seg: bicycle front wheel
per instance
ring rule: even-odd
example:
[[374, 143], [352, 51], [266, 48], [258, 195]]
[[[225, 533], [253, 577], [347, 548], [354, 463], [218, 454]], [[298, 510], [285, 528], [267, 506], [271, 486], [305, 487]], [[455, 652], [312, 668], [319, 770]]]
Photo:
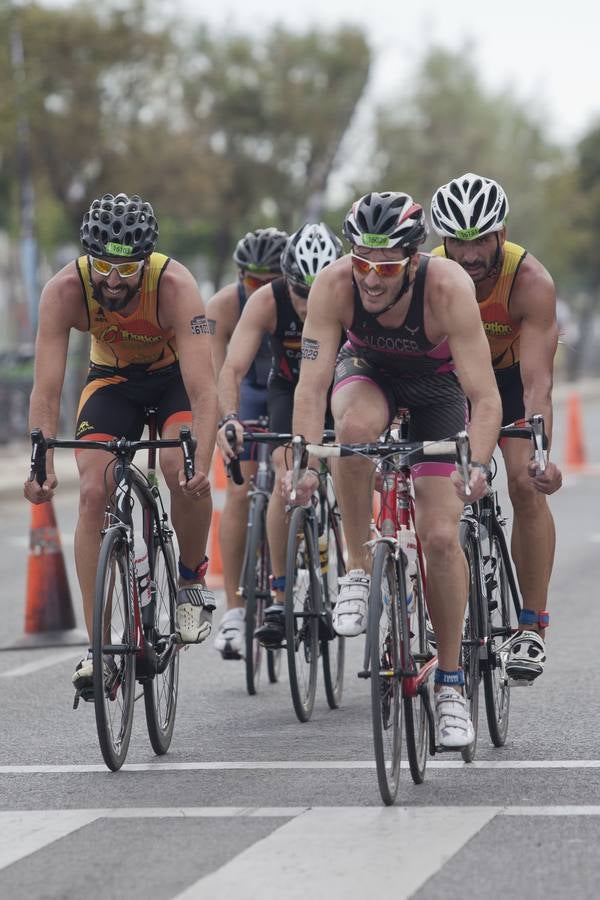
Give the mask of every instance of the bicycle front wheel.
[[176, 567], [174, 550], [169, 535], [163, 535], [164, 546], [160, 543], [159, 535], [155, 535], [150, 559], [152, 623], [145, 624], [145, 637], [149, 641], [156, 656], [158, 672], [143, 682], [146, 721], [150, 742], [155, 753], [160, 756], [168, 751], [172, 738], [176, 714], [179, 678], [179, 658], [178, 645], [171, 642], [171, 635], [175, 634], [176, 586]]
[[321, 652], [325, 691], [328, 704], [331, 709], [337, 709], [341, 703], [343, 689], [345, 656], [345, 639], [334, 632], [332, 621], [332, 610], [337, 599], [338, 589], [338, 579], [344, 575], [346, 570], [343, 552], [343, 542], [341, 526], [341, 517], [336, 508], [332, 510], [327, 503], [327, 559], [321, 559], [321, 567], [323, 590], [323, 612]]
[[461, 648], [461, 663], [464, 673], [465, 682], [464, 693], [467, 700], [474, 731], [474, 739], [470, 745], [460, 751], [465, 762], [470, 762], [474, 759], [478, 735], [479, 689], [481, 676], [480, 663], [480, 605], [483, 601], [481, 594], [481, 574], [476, 536], [469, 530], [464, 537], [463, 546], [468, 566], [468, 601], [465, 616]]
[[[422, 694], [412, 697], [404, 696], [403, 700], [404, 708], [407, 755], [412, 778], [415, 784], [421, 784], [424, 779], [429, 747], [429, 722]], [[410, 658], [417, 672], [431, 656], [427, 639], [426, 620], [426, 608], [424, 592], [424, 583], [418, 558], [416, 574], [412, 580], [412, 598], [408, 622], [410, 646]], [[427, 686], [423, 685], [421, 690], [426, 690]]]
[[246, 553], [242, 581], [242, 586], [245, 603], [245, 667], [247, 692], [251, 695], [256, 694], [259, 684], [263, 652], [263, 648], [255, 637], [256, 628], [263, 623], [265, 606], [270, 599], [270, 590], [269, 579], [270, 571], [269, 554], [266, 536], [266, 515], [267, 497], [261, 493], [256, 493], [251, 497], [248, 524]]
[[292, 512], [288, 537], [286, 569], [285, 608], [286, 643], [290, 686], [295, 713], [301, 722], [308, 722], [313, 710], [317, 678], [319, 643], [319, 624], [321, 600], [320, 585], [319, 558], [310, 514], [304, 507], [296, 507]]
[[387, 806], [393, 804], [398, 793], [400, 773], [402, 729], [401, 678], [401, 627], [399, 611], [399, 592], [396, 566], [393, 551], [387, 543], [379, 542], [375, 549], [369, 601], [368, 628], [370, 655], [372, 724], [377, 775], [380, 793], [383, 801]]
[[489, 544], [490, 556], [484, 551], [484, 572], [487, 606], [488, 663], [483, 673], [484, 693], [488, 728], [492, 742], [497, 747], [504, 746], [508, 731], [510, 700], [510, 684], [500, 658], [499, 648], [507, 641], [511, 633], [511, 602], [507, 570], [507, 562], [504, 556], [500, 537], [493, 532]]
[[117, 771], [123, 764], [127, 754], [131, 733], [135, 698], [135, 644], [132, 600], [129, 585], [129, 550], [125, 532], [117, 527], [105, 532], [100, 551], [96, 581], [92, 648], [93, 656], [93, 687], [97, 732], [103, 757], [110, 770]]

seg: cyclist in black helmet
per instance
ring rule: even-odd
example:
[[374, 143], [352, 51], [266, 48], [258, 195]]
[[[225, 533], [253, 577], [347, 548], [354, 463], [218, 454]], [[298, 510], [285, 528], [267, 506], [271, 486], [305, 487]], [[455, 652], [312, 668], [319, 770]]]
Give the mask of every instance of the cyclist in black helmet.
[[[399, 192], [372, 193], [355, 201], [343, 224], [352, 252], [323, 271], [315, 281], [303, 334], [303, 361], [294, 402], [293, 432], [317, 443], [322, 433], [327, 389], [334, 378], [332, 405], [337, 439], [350, 443], [376, 440], [393, 419], [398, 408], [410, 409], [412, 437], [416, 440], [447, 438], [466, 427], [466, 393], [473, 407], [470, 434], [472, 450], [471, 500], [480, 497], [488, 487], [482, 468], [490, 461], [500, 423], [500, 403], [471, 280], [457, 264], [418, 252], [427, 232], [423, 210], [409, 195]], [[428, 602], [437, 638], [439, 667], [435, 678], [438, 742], [451, 750], [467, 746], [473, 741], [473, 728], [460, 686], [464, 677], [458, 665], [461, 635], [468, 588], [465, 561], [460, 545], [458, 525], [465, 497], [452, 460], [445, 462], [421, 462], [413, 468], [417, 505], [417, 526], [427, 560]], [[372, 503], [372, 485], [369, 462], [353, 455], [336, 466], [336, 492], [340, 505], [348, 549], [347, 576], [341, 579], [333, 625], [340, 635], [353, 636], [366, 630], [371, 558], [368, 546]], [[306, 502], [317, 485], [316, 475], [309, 468], [299, 484], [297, 502]], [[336, 357], [339, 338], [344, 329], [349, 340]], [[318, 467], [317, 461], [309, 459], [308, 465]]]
[[[35, 358], [35, 377], [29, 412], [30, 428], [40, 428], [46, 436], [56, 436], [70, 329], [91, 333], [90, 370], [80, 400], [76, 428], [76, 439], [140, 438], [147, 406], [157, 408], [159, 430], [164, 437], [177, 437], [181, 424], [190, 423], [198, 444], [195, 461], [196, 475], [186, 484], [182, 476], [180, 450], [164, 450], [159, 461], [171, 494], [171, 514], [180, 549], [177, 627], [183, 643], [201, 642], [210, 634], [214, 598], [205, 585], [207, 537], [212, 508], [211, 491], [207, 475], [213, 450], [217, 408], [216, 385], [211, 365], [198, 365], [198, 358], [210, 359], [210, 341], [203, 303], [193, 276], [183, 265], [155, 251], [159, 228], [151, 205], [139, 196], [120, 193], [95, 200], [83, 218], [80, 234], [84, 254], [54, 275], [42, 290]], [[105, 473], [108, 455], [102, 450], [76, 454], [80, 475], [80, 506], [75, 538], [75, 554], [87, 628], [91, 638], [96, 565], [106, 499]], [[49, 453], [46, 484], [26, 481], [24, 494], [33, 504], [51, 500], [58, 483]], [[90, 653], [78, 666], [72, 680], [78, 690], [92, 683], [92, 662]]]
[[[271, 430], [286, 433], [290, 431], [295, 388], [299, 377], [301, 350], [301, 337], [311, 286], [319, 272], [338, 258], [342, 249], [340, 240], [324, 223], [305, 225], [289, 238], [281, 257], [282, 277], [259, 289], [249, 300], [232, 337], [227, 356], [219, 377], [219, 404], [223, 415], [217, 437], [218, 444], [226, 460], [235, 455], [225, 437], [225, 426], [230, 420], [234, 423], [238, 438], [237, 452], [243, 448], [240, 407], [240, 386], [262, 340], [267, 336], [271, 349], [272, 359], [268, 385], [268, 401], [269, 423]], [[265, 612], [265, 622], [257, 631], [257, 637], [267, 647], [279, 646], [284, 632], [283, 603], [287, 533], [283, 497], [279, 489], [285, 468], [284, 450], [281, 446], [273, 451], [272, 458], [277, 481], [269, 501], [267, 517], [267, 530], [273, 573], [272, 585], [275, 593], [275, 602]]]
[[[281, 275], [280, 257], [288, 239], [287, 233], [274, 227], [267, 227], [250, 232], [238, 241], [232, 257], [238, 268], [238, 280], [224, 286], [207, 303], [207, 316], [212, 336], [212, 352], [215, 371], [218, 378], [225, 359], [229, 342], [249, 298], [256, 290], [270, 283]], [[248, 480], [256, 469], [256, 463], [250, 459], [250, 447], [240, 453], [241, 466], [245, 484], [237, 485], [228, 478], [224, 508], [221, 516], [219, 533], [227, 607], [215, 636], [214, 647], [227, 659], [238, 659], [242, 651], [244, 608], [237, 593], [245, 543], [248, 508]], [[242, 421], [267, 416], [267, 383], [271, 360], [270, 345], [265, 335], [240, 387], [239, 415]]]

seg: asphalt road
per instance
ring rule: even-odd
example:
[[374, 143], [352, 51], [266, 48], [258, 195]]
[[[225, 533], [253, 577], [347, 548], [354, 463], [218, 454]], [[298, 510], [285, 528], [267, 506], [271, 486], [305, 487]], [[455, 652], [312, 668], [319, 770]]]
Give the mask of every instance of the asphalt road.
[[[119, 774], [108, 773], [101, 759], [91, 704], [73, 712], [70, 677], [80, 653], [78, 647], [0, 652], [0, 896], [13, 898], [89, 898], [119, 896], [135, 898], [279, 898], [362, 898], [377, 893], [431, 900], [483, 892], [487, 898], [528, 895], [533, 898], [597, 898], [600, 879], [600, 716], [596, 639], [600, 624], [598, 584], [600, 473], [566, 476], [564, 488], [550, 500], [557, 524], [557, 555], [549, 605], [552, 614], [547, 671], [535, 687], [512, 691], [509, 738], [504, 749], [494, 749], [487, 736], [483, 703], [476, 763], [467, 766], [453, 754], [430, 760], [425, 784], [414, 787], [406, 770], [397, 806], [386, 810], [380, 803], [373, 762], [368, 685], [354, 676], [361, 664], [362, 638], [349, 642], [343, 707], [330, 712], [320, 683], [313, 719], [303, 726], [294, 718], [285, 671], [279, 685], [263, 684], [256, 698], [246, 696], [242, 664], [222, 661], [209, 642], [182, 653], [179, 703], [173, 745], [166, 758], [154, 758], [145, 730], [143, 710], [138, 703], [127, 765]], [[17, 497], [3, 500], [0, 522], [0, 586], [4, 645], [16, 641], [23, 631], [29, 510]], [[76, 611], [80, 613], [72, 560], [76, 494], [66, 489], [55, 503]], [[589, 463], [600, 464], [600, 401], [585, 402], [584, 427]], [[565, 411], [558, 410], [557, 435], [561, 434]], [[563, 441], [556, 439], [556, 457], [561, 458]]]

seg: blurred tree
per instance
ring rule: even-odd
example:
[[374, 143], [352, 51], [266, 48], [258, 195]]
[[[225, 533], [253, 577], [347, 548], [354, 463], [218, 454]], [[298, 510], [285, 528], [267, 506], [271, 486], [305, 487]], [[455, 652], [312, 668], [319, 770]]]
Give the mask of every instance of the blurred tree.
[[[572, 167], [562, 151], [546, 137], [544, 124], [536, 110], [520, 103], [507, 91], [493, 93], [483, 88], [473, 60], [473, 54], [468, 45], [456, 52], [432, 47], [426, 54], [412, 81], [412, 89], [405, 90], [401, 102], [388, 102], [380, 112], [378, 130], [379, 140], [375, 163], [378, 170], [378, 183], [385, 188], [406, 190], [428, 209], [433, 191], [440, 185], [468, 171], [497, 179], [506, 190], [510, 205], [508, 224], [509, 238], [524, 245], [544, 262], [557, 280], [564, 281], [571, 275], [573, 246], [565, 241], [564, 218], [556, 214], [560, 206], [557, 197], [569, 198], [574, 182]], [[430, 245], [437, 239], [432, 235]]]
[[331, 34], [312, 32], [298, 36], [275, 27], [260, 43], [256, 38], [237, 35], [214, 39], [206, 29], [199, 29], [185, 58], [181, 73], [187, 114], [194, 123], [200, 141], [208, 135], [214, 184], [218, 200], [210, 211], [214, 228], [211, 258], [213, 282], [219, 285], [236, 241], [247, 229], [273, 223], [289, 230], [300, 226], [307, 216], [314, 218], [321, 214], [322, 196], [341, 141], [366, 83], [369, 67], [369, 49], [361, 33], [352, 29], [342, 29]]

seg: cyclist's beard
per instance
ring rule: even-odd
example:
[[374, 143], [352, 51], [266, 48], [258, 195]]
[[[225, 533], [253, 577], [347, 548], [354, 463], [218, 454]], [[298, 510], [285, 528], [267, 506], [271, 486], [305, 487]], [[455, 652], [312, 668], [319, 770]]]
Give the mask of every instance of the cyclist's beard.
[[382, 310], [373, 314], [374, 318], [378, 318], [398, 303], [410, 286], [410, 263], [405, 267], [403, 280], [401, 285], [393, 300]]
[[135, 285], [131, 286], [127, 284], [123, 286], [123, 292], [113, 297], [107, 295], [102, 291], [102, 287], [108, 283], [104, 281], [96, 283], [93, 282], [90, 274], [90, 283], [93, 297], [101, 306], [109, 311], [117, 312], [125, 308], [138, 292], [142, 282], [143, 272]]
[[[484, 269], [483, 274], [475, 276], [463, 265], [459, 263], [471, 278], [475, 285], [483, 282], [489, 278], [495, 278], [501, 270], [503, 261], [503, 254], [498, 235], [496, 232], [496, 248], [492, 258], [488, 266]], [[444, 239], [444, 249], [447, 258], [457, 261], [447, 250], [446, 246], [446, 242]]]

